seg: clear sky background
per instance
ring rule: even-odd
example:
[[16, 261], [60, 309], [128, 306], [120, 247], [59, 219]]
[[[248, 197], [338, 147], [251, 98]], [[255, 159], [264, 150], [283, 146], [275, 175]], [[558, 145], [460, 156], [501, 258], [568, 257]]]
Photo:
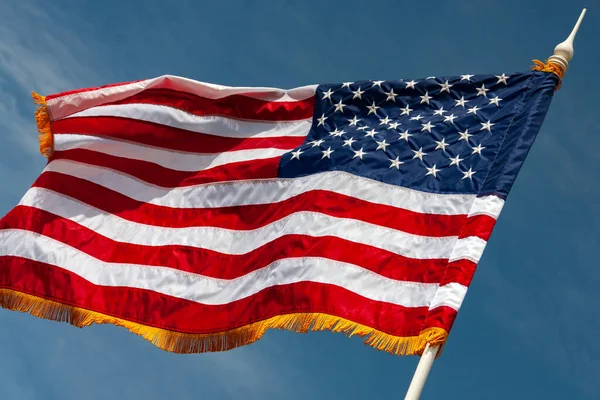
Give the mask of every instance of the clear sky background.
[[[49, 94], [72, 89], [172, 74], [227, 85], [291, 87], [351, 80], [417, 78], [440, 75], [513, 72], [527, 70], [533, 58], [545, 58], [567, 36], [584, 5], [589, 10], [576, 42], [576, 56], [500, 217], [441, 358], [436, 360], [422, 399], [598, 399], [600, 390], [600, 266], [596, 252], [600, 245], [600, 79], [600, 1], [506, 0], [401, 1], [307, 0], [236, 1], [0, 0], [0, 216], [13, 208], [46, 164], [39, 154], [30, 91]], [[122, 328], [99, 326], [81, 329], [0, 309], [0, 400], [142, 399], [402, 399], [419, 358], [391, 356], [363, 345], [359, 339], [323, 331], [306, 335], [271, 330], [260, 342], [225, 353], [186, 355], [168, 354]]]

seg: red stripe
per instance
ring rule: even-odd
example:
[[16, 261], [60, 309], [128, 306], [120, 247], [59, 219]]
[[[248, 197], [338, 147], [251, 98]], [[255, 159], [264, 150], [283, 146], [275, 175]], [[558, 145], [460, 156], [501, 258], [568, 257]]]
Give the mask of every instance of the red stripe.
[[246, 161], [234, 162], [199, 171], [180, 171], [167, 168], [151, 162], [109, 155], [86, 149], [74, 149], [63, 151], [55, 151], [50, 161], [65, 159], [116, 170], [140, 179], [151, 184], [167, 188], [174, 187], [182, 187], [208, 183], [253, 179], [268, 179], [277, 177], [280, 157], [276, 157]]
[[303, 100], [272, 102], [237, 94], [215, 99], [204, 98], [191, 93], [165, 88], [151, 88], [135, 94], [125, 99], [109, 103], [105, 103], [102, 105], [125, 104], [151, 104], [171, 107], [199, 116], [219, 116], [250, 120], [273, 121], [295, 121], [313, 118], [315, 96]]
[[54, 134], [82, 134], [120, 139], [162, 148], [179, 151], [203, 153], [217, 153], [236, 150], [268, 148], [287, 149], [293, 149], [304, 143], [305, 137], [279, 137], [257, 138], [236, 138], [224, 137], [194, 132], [150, 122], [118, 117], [74, 117], [62, 119], [52, 122], [51, 127]]
[[141, 82], [144, 80], [136, 80], [134, 81], [124, 82], [120, 83], [110, 84], [105, 85], [96, 87], [85, 88], [73, 90], [45, 96], [46, 101], [51, 100], [57, 98], [84, 92], [95, 91], [101, 89], [125, 85], [133, 83]]
[[429, 328], [436, 327], [444, 329], [449, 332], [455, 320], [457, 315], [457, 311], [452, 308], [445, 306], [441, 306], [443, 307], [438, 307], [430, 311], [426, 319], [424, 328]]
[[467, 218], [466, 223], [459, 237], [463, 238], [471, 236], [476, 236], [488, 241], [490, 237], [494, 227], [496, 223], [496, 219], [486, 215], [478, 215]]
[[456, 282], [468, 287], [471, 282], [477, 266], [477, 264], [469, 260], [465, 259], [461, 259], [448, 263], [446, 271], [443, 277], [440, 281], [440, 285], [444, 285], [449, 283]]
[[[428, 314], [427, 307], [408, 308], [368, 299], [337, 286], [310, 282], [304, 282], [270, 287], [250, 297], [224, 305], [210, 306], [172, 297], [147, 290], [122, 287], [97, 286], [75, 274], [54, 266], [17, 257], [0, 257], [0, 287], [19, 291], [151, 326], [187, 333], [211, 333], [235, 328], [278, 315], [299, 312], [310, 312], [325, 313], [342, 317], [396, 336], [414, 336], [420, 332]], [[437, 325], [451, 324], [457, 311], [446, 310], [438, 315]]]
[[[48, 212], [27, 206], [17, 206], [0, 221], [0, 229], [18, 229], [32, 231], [57, 240], [105, 262], [124, 263], [167, 267], [221, 279], [234, 279], [266, 266], [279, 259], [297, 257], [321, 257], [357, 265], [391, 279], [427, 283], [439, 283], [446, 273], [447, 259], [413, 259], [400, 256], [385, 250], [335, 237], [315, 237], [300, 235], [285, 235], [245, 254], [237, 255], [225, 254], [210, 250], [180, 245], [156, 246], [137, 245], [114, 241], [74, 222], [57, 216]], [[453, 263], [452, 275], [453, 281], [467, 286], [470, 281], [476, 265], [469, 261]]]
[[[175, 208], [151, 204], [132, 199], [120, 193], [83, 179], [60, 173], [47, 171], [37, 179], [33, 186], [46, 188], [77, 199], [94, 207], [128, 220], [148, 225], [178, 228], [200, 226], [209, 226], [235, 230], [251, 230], [259, 228], [297, 212], [315, 212], [339, 218], [349, 218], [422, 236], [440, 237], [464, 234], [463, 227], [467, 219], [466, 215], [450, 215], [422, 214], [386, 205], [373, 203], [333, 192], [318, 190], [309, 191], [276, 203], [213, 208]], [[485, 216], [477, 216], [468, 219], [476, 222], [472, 226], [480, 230], [479, 225], [487, 225], [492, 218]], [[472, 233], [481, 233], [474, 229]]]

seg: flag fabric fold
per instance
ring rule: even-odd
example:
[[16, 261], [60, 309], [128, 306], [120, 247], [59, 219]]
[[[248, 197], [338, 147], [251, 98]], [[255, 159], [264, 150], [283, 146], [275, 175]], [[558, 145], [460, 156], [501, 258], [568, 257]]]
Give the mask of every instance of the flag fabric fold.
[[127, 328], [165, 350], [182, 353], [228, 350], [257, 341], [271, 327], [295, 331], [328, 330], [363, 337], [367, 345], [398, 355], [421, 354], [426, 344], [444, 344], [502, 207], [549, 108], [559, 77], [549, 72], [535, 71], [505, 75], [478, 75], [391, 81], [363, 81], [306, 86], [290, 90], [256, 87], [227, 87], [171, 76], [72, 91], [43, 97], [35, 94], [41, 151], [49, 162], [16, 207], [0, 220], [0, 306], [79, 326], [105, 322]]

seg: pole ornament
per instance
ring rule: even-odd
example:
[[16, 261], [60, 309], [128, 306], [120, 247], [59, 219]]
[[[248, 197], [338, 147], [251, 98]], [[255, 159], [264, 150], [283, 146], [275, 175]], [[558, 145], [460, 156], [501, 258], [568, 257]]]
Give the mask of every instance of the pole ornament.
[[556, 90], [560, 89], [562, 79], [569, 66], [569, 61], [573, 58], [574, 52], [573, 43], [587, 9], [584, 8], [581, 13], [578, 20], [568, 38], [556, 46], [554, 50], [554, 54], [548, 58], [545, 62], [536, 59], [532, 61], [534, 64], [530, 69], [537, 71], [548, 72], [556, 74], [560, 79], [558, 84]]

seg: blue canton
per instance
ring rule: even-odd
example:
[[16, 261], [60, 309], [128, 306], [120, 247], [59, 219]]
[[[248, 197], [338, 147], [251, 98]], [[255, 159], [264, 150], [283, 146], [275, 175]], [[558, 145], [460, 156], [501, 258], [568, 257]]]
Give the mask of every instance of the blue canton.
[[557, 81], [553, 74], [529, 72], [497, 75], [464, 75], [456, 77], [390, 81], [363, 81], [318, 85], [316, 92], [316, 102], [312, 127], [304, 143], [292, 151], [283, 155], [279, 171], [280, 177], [295, 177], [336, 170], [343, 171], [391, 184], [433, 193], [497, 194], [506, 196], [540, 127], [550, 102]]

